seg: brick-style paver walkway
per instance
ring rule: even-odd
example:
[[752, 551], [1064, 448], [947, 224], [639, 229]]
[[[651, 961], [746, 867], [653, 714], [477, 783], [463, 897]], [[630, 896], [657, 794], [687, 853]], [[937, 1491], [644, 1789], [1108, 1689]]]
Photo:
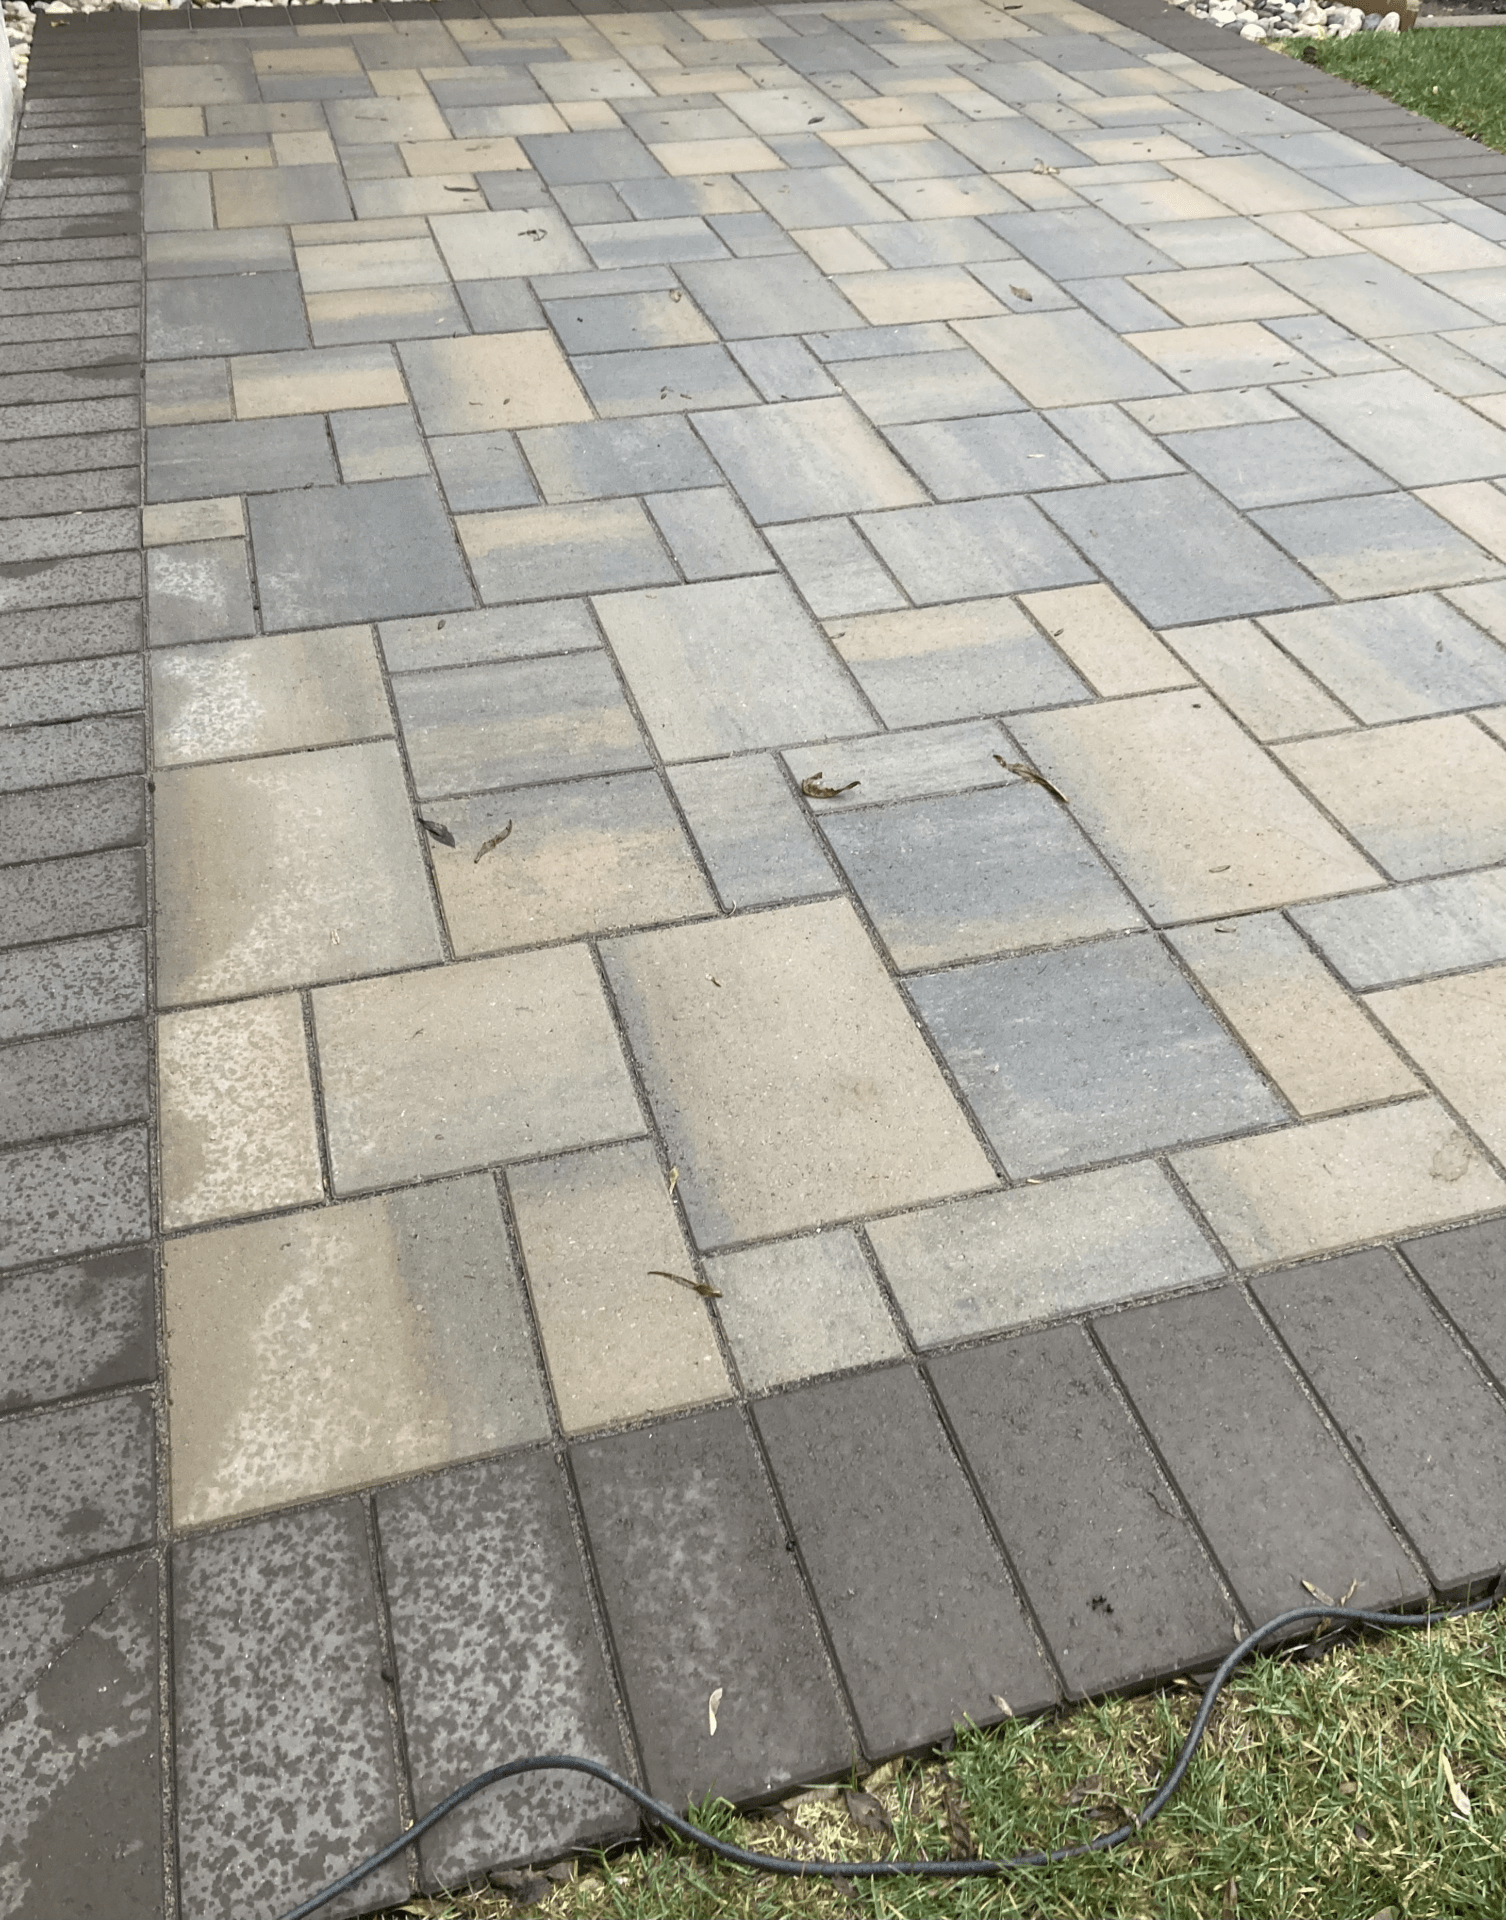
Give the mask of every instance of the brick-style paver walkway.
[[[999, 1716], [1200, 1668], [1304, 1586], [1382, 1606], [1477, 1586], [1506, 1563], [1506, 165], [1470, 143], [1143, 0], [600, 11], [441, 3], [41, 20], [0, 257], [0, 1914], [263, 1917], [295, 1902], [486, 1763], [540, 1747], [594, 1753], [668, 1797], [757, 1797]], [[547, 1779], [479, 1801], [336, 1912], [628, 1831], [627, 1810], [578, 1780]]]

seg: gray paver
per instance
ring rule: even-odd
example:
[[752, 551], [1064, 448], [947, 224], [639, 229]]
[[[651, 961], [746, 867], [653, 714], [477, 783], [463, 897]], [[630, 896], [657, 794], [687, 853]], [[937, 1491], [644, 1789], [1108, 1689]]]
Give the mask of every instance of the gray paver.
[[0, 870], [0, 920], [14, 944], [55, 939], [138, 923], [144, 916], [144, 872], [140, 850], [132, 848], [109, 850], [44, 861], [10, 864]]
[[[405, 1735], [417, 1802], [427, 1809], [490, 1763], [500, 1741], [511, 1752], [565, 1751], [589, 1755], [620, 1771], [625, 1761], [609, 1701], [608, 1685], [559, 1472], [547, 1450], [461, 1468], [385, 1491], [378, 1498], [384, 1579], [405, 1706]], [[504, 1861], [526, 1861], [624, 1833], [629, 1823], [619, 1799], [599, 1786], [569, 1775], [544, 1775], [490, 1795], [444, 1826], [422, 1846], [427, 1878], [444, 1887]]]
[[1138, 927], [1140, 914], [1057, 803], [1038, 787], [1021, 782], [1008, 788], [834, 816], [824, 827], [827, 838], [899, 968], [907, 970]]
[[1166, 447], [1225, 495], [1236, 507], [1251, 508], [1322, 499], [1327, 496], [1377, 493], [1388, 490], [1388, 479], [1307, 421], [1289, 421], [1222, 428], [1167, 436]]
[[724, 903], [730, 908], [831, 893], [838, 887], [834, 876], [789, 785], [771, 758], [765, 755], [746, 755], [679, 766], [669, 769], [669, 780]]
[[904, 606], [904, 597], [849, 519], [837, 518], [800, 521], [765, 528], [767, 538], [812, 611], [821, 618]]
[[150, 1381], [156, 1370], [155, 1315], [150, 1254], [144, 1249], [93, 1256], [61, 1267], [15, 1274], [0, 1285], [10, 1332], [0, 1382], [0, 1404], [6, 1411], [105, 1388]]
[[1413, 496], [1393, 492], [1359, 499], [1312, 501], [1303, 506], [1268, 509], [1251, 516], [1256, 524], [1293, 554], [1317, 579], [1339, 596], [1353, 598], [1374, 592], [1401, 593], [1498, 577], [1502, 564]]
[[944, 1735], [965, 1718], [984, 1724], [999, 1717], [996, 1696], [1004, 1694], [1016, 1712], [1050, 1704], [1055, 1687], [1030, 1635], [996, 1548], [920, 1381], [909, 1367], [894, 1367], [758, 1401], [754, 1415], [795, 1532], [869, 1753], [878, 1754], [913, 1748]]
[[133, 1127], [20, 1148], [0, 1156], [0, 1269], [147, 1239], [151, 1227], [145, 1129]]
[[[401, 1828], [399, 1789], [393, 1755], [375, 1589], [360, 1505], [343, 1501], [176, 1543], [173, 1552], [179, 1858], [185, 1905], [244, 1920], [298, 1901], [347, 1867], [349, 1854], [373, 1850]], [[335, 1768], [343, 1784], [338, 1832], [312, 1808], [287, 1763], [292, 1754]], [[362, 1882], [359, 1902], [405, 1898], [407, 1875], [397, 1863]]]
[[140, 1023], [91, 1029], [21, 1043], [6, 1052], [6, 1101], [0, 1112], [0, 1147], [38, 1138], [147, 1120], [147, 1058], [145, 1030]]
[[1506, 1224], [1495, 1220], [1451, 1230], [1407, 1243], [1401, 1250], [1495, 1377], [1497, 1385], [1506, 1385], [1506, 1316], [1503, 1312], [1500, 1276], [1506, 1264], [1506, 1247], [1502, 1247]]
[[149, 1542], [155, 1527], [155, 1493], [150, 1395], [134, 1394], [43, 1410], [0, 1424], [0, 1453], [10, 1494], [0, 1526], [0, 1541], [9, 1575], [17, 1578]]
[[505, 431], [429, 437], [428, 443], [447, 500], [453, 513], [534, 505], [538, 498], [533, 481], [518, 451], [515, 435]]
[[[571, 1452], [588, 1534], [651, 1792], [679, 1806], [712, 1792], [743, 1798], [765, 1793], [797, 1770], [823, 1775], [846, 1765], [850, 1740], [793, 1557], [783, 1551], [783, 1530], [737, 1409], [726, 1409], [578, 1445]], [[709, 1732], [708, 1702], [717, 1689], [716, 1735]]]
[[[244, 541], [237, 539], [152, 548], [147, 555], [148, 632], [151, 645], [165, 646], [187, 641], [211, 640], [252, 633], [256, 626]], [[297, 619], [280, 624], [303, 624]]]
[[904, 1356], [904, 1345], [853, 1233], [839, 1229], [715, 1256], [705, 1262], [708, 1276], [721, 1295], [717, 1312], [745, 1387], [754, 1392], [824, 1374], [840, 1372]]
[[1194, 1512], [1248, 1619], [1257, 1623], [1310, 1601], [1304, 1580], [1329, 1593], [1344, 1593], [1355, 1582], [1355, 1604], [1385, 1607], [1411, 1600], [1426, 1586], [1238, 1288], [1223, 1288], [1192, 1300], [1147, 1306], [1096, 1320], [1095, 1329], [1171, 1475]]
[[517, 609], [497, 608], [379, 623], [382, 650], [392, 672], [405, 673], [419, 669], [576, 651], [598, 647], [601, 641], [583, 601], [569, 599]]
[[891, 427], [888, 438], [939, 501], [1091, 484], [1098, 476], [1038, 415], [1005, 413], [949, 422]]
[[[1502, 1534], [1502, 1483], [1506, 1476], [1506, 1411], [1425, 1305], [1419, 1290], [1388, 1253], [1378, 1250], [1311, 1267], [1266, 1276], [1253, 1282], [1253, 1290], [1335, 1419], [1352, 1436], [1357, 1455], [1425, 1561], [1435, 1590], [1445, 1593], [1495, 1574], [1506, 1555]], [[1451, 1436], [1446, 1457], [1436, 1446], [1440, 1427]]]
[[575, 502], [615, 495], [636, 494], [712, 485], [720, 476], [683, 417], [670, 415], [633, 420], [593, 422], [525, 430], [519, 442], [548, 503]]
[[1038, 1174], [1196, 1137], [1238, 1131], [1283, 1119], [1283, 1111], [1157, 944], [1145, 935], [1033, 957], [996, 961], [920, 979], [910, 987], [922, 1015], [1011, 1174]]
[[694, 423], [757, 523], [912, 505], [924, 499], [923, 491], [895, 459], [878, 436], [844, 398], [772, 404], [757, 408], [696, 415]]
[[1171, 1503], [1145, 1439], [1114, 1395], [1101, 1364], [1079, 1329], [1066, 1327], [935, 1359], [930, 1368], [946, 1413], [1014, 1561], [1072, 1695], [1083, 1696], [1200, 1664], [1223, 1651], [1232, 1638], [1230, 1612], [1190, 1526]]
[[1273, 617], [1264, 623], [1272, 634], [1363, 721], [1376, 723], [1478, 706], [1506, 698], [1506, 657], [1448, 605], [1433, 594], [1416, 594]]
[[803, 253], [777, 259], [691, 263], [684, 266], [680, 274], [698, 304], [725, 339], [746, 339], [779, 332], [814, 332], [860, 324], [860, 315]]
[[311, 416], [156, 428], [147, 436], [147, 498], [154, 501], [182, 500], [243, 492], [257, 494], [287, 487], [306, 488], [334, 483], [337, 474], [323, 422]]
[[863, 514], [859, 524], [912, 598], [922, 605], [1091, 581], [1093, 572], [1028, 499], [989, 498], [960, 504]]
[[693, 488], [647, 497], [645, 502], [683, 575], [692, 581], [774, 570], [774, 560], [732, 493], [724, 487]]

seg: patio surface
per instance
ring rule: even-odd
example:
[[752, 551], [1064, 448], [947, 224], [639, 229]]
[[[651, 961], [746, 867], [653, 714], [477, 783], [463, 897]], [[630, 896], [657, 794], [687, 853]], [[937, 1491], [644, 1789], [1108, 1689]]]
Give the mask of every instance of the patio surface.
[[[541, 1747], [594, 1753], [666, 1797], [756, 1799], [979, 1723], [1208, 1666], [1242, 1631], [1315, 1589], [1377, 1607], [1478, 1588], [1506, 1564], [1506, 162], [1399, 110], [1152, 4], [889, 4], [530, 14], [513, 0], [39, 20], [17, 165], [0, 222], [0, 1913], [262, 1918], [298, 1901], [485, 1764]], [[547, 1779], [478, 1801], [333, 1913], [629, 1832], [626, 1809], [585, 1782]]]

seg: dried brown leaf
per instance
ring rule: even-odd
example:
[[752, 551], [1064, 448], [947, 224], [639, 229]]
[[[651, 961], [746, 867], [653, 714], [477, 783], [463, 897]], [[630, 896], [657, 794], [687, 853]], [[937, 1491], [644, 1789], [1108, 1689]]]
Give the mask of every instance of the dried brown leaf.
[[452, 848], [456, 846], [455, 836], [450, 828], [419, 815], [419, 824], [433, 839], [446, 846]]
[[856, 779], [838, 787], [829, 787], [822, 784], [823, 774], [820, 770], [800, 781], [800, 790], [805, 797], [828, 799], [834, 798], [858, 786], [860, 782]]
[[1055, 785], [1033, 768], [1023, 763], [1011, 763], [998, 754], [993, 754], [994, 758], [999, 765], [1019, 778], [1040, 786], [1063, 806], [1070, 805], [1065, 796]]
[[707, 1706], [707, 1710], [709, 1734], [714, 1737], [717, 1731], [717, 1713], [724, 1694], [724, 1689], [718, 1685], [709, 1695]]
[[1033, 294], [1027, 289], [1011, 283], [1009, 290], [1013, 296], [1029, 303], [1033, 303]]
[[503, 830], [486, 841], [479, 849], [473, 858], [473, 864], [479, 863], [482, 858], [508, 838], [513, 829], [513, 822], [510, 818]]
[[859, 1828], [876, 1833], [892, 1832], [892, 1821], [880, 1801], [870, 1793], [852, 1789], [844, 1794], [844, 1804], [849, 1817]]
[[664, 1270], [648, 1270], [651, 1277], [661, 1277], [668, 1278], [704, 1298], [722, 1298], [721, 1292], [705, 1282]]

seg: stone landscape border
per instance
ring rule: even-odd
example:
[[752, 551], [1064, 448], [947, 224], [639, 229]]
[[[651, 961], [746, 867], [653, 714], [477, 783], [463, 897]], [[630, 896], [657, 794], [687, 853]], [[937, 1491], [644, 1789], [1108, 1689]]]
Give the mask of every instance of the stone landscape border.
[[[0, 1873], [29, 1888], [27, 1913], [144, 1916], [252, 1911], [318, 1885], [432, 1796], [435, 1767], [454, 1784], [563, 1704], [580, 1710], [599, 1749], [672, 1798], [701, 1785], [700, 1757], [672, 1750], [669, 1709], [691, 1680], [658, 1638], [650, 1601], [662, 1568], [640, 1550], [584, 1556], [581, 1520], [692, 1482], [698, 1463], [720, 1460], [741, 1504], [719, 1518], [742, 1550], [704, 1584], [708, 1644], [777, 1682], [724, 1789], [743, 1798], [936, 1737], [924, 1693], [973, 1670], [983, 1641], [1017, 1711], [1198, 1668], [1290, 1598], [1273, 1566], [1344, 1564], [1367, 1574], [1370, 1603], [1476, 1591], [1506, 1563], [1506, 1537], [1484, 1538], [1506, 1395], [1506, 1219], [1499, 1218], [1095, 1319], [836, 1381], [742, 1411], [728, 1406], [449, 1471], [438, 1524], [402, 1487], [338, 1499], [170, 1542], [153, 1236], [149, 818], [138, 541], [113, 554], [0, 565], [0, 913], [0, 1013], [8, 1072], [0, 1166]], [[140, 70], [136, 34], [310, 22], [312, 8], [68, 16], [37, 34], [12, 187], [0, 208], [0, 480], [58, 525], [78, 506], [139, 510]], [[1098, 0], [1094, 10], [1506, 212], [1506, 160], [1358, 89], [1146, 0]], [[392, 1649], [401, 1614], [433, 1635], [430, 1679], [467, 1704], [419, 1774], [410, 1749], [419, 1680], [400, 1699]], [[544, 1786], [498, 1797], [499, 1814], [582, 1843], [630, 1831], [617, 1802]], [[195, 1803], [180, 1806], [172, 1743], [185, 1658], [172, 1624], [187, 1613], [197, 1627]], [[587, 1649], [585, 1678], [513, 1691], [497, 1679], [518, 1649], [558, 1647], [567, 1629]], [[462, 1816], [423, 1853], [427, 1883], [492, 1864], [484, 1828]], [[988, 1413], [1003, 1367], [1034, 1410], [1028, 1432], [1003, 1434]], [[844, 1612], [845, 1567], [862, 1559], [887, 1611]], [[688, 1500], [657, 1543], [692, 1558], [705, 1516]], [[409, 1889], [395, 1867], [329, 1911], [362, 1912]], [[527, 1591], [512, 1581], [514, 1542], [530, 1530], [548, 1577]], [[440, 18], [527, 14], [520, 0], [437, 0]], [[1120, 1610], [1100, 1608], [1101, 1542], [1119, 1533]], [[80, 195], [89, 211], [33, 213], [45, 183]], [[218, 1864], [184, 1897], [180, 1847]], [[343, 9], [355, 21], [429, 13], [423, 3]], [[774, 1538], [765, 1479], [773, 1456], [787, 1494]], [[349, 1775], [315, 1787], [337, 1736]], [[321, 1843], [322, 1804], [339, 1807], [337, 1851]], [[283, 1857], [257, 1860], [257, 1834], [276, 1831]], [[929, 1618], [923, 1660], [903, 1622]], [[1032, 1602], [1015, 1615], [999, 1567]]]

